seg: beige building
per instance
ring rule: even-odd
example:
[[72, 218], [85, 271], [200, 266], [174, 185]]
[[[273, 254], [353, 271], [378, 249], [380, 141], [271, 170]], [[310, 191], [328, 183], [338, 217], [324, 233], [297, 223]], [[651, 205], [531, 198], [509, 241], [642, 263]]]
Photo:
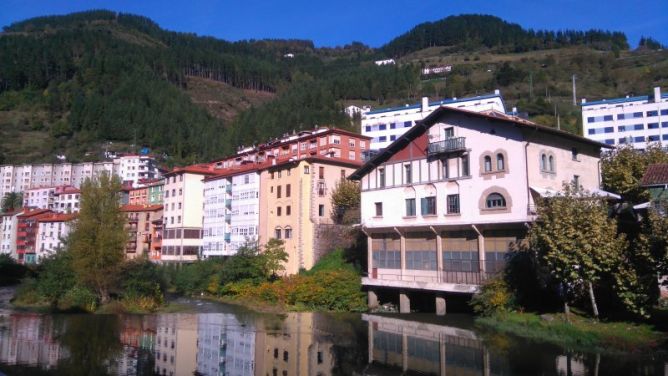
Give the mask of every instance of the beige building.
[[163, 214], [163, 209], [162, 205], [123, 205], [120, 210], [126, 215], [126, 229], [128, 233], [128, 239], [125, 250], [126, 259], [132, 259], [146, 255], [148, 256], [153, 249], [152, 245], [156, 231], [155, 227], [159, 224]]
[[331, 194], [339, 180], [346, 179], [361, 163], [344, 159], [321, 157], [314, 157], [293, 161], [288, 161], [269, 167], [260, 173], [260, 214], [259, 237], [261, 243], [266, 243], [267, 239], [275, 238], [283, 240], [289, 257], [286, 267], [285, 274], [297, 274], [300, 269], [310, 269], [327, 249], [319, 249], [323, 245], [317, 238], [322, 225], [331, 225]]
[[155, 374], [160, 375], [169, 376], [192, 375], [197, 368], [197, 362], [198, 324], [197, 315], [191, 314], [168, 314], [159, 316], [157, 325], [155, 351]]

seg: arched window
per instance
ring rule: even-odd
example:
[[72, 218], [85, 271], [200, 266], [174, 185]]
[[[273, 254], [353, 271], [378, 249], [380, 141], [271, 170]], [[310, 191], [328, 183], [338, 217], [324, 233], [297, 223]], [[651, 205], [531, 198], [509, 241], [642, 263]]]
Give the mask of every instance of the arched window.
[[292, 230], [290, 226], [286, 226], [286, 228], [284, 230], [284, 237], [285, 239], [289, 239], [292, 238]]
[[549, 156], [549, 163], [548, 165], [550, 173], [555, 171], [554, 166], [554, 158], [553, 156]]
[[491, 172], [492, 170], [492, 166], [491, 157], [489, 156], [485, 156], [484, 159], [484, 171], [487, 172]]
[[278, 226], [275, 230], [275, 238], [277, 239], [281, 239], [282, 231], [283, 230], [279, 227]]
[[502, 208], [506, 207], [506, 201], [504, 197], [500, 194], [498, 193], [492, 193], [486, 197], [486, 208], [490, 209], [491, 208]]
[[547, 157], [545, 154], [541, 154], [540, 165], [540, 170], [542, 171], [546, 171], [547, 167]]
[[503, 171], [505, 168], [505, 163], [503, 154], [499, 153], [496, 157], [497, 165], [497, 170], [499, 171]]

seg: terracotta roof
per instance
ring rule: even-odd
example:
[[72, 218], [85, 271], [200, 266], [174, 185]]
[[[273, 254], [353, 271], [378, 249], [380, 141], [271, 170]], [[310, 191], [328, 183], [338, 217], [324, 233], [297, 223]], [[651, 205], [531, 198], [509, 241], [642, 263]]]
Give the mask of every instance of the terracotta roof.
[[435, 110], [423, 120], [418, 122], [401, 136], [399, 137], [386, 148], [382, 150], [356, 171], [350, 175], [349, 179], [358, 180], [378, 166], [385, 162], [393, 155], [404, 148], [415, 139], [423, 134], [442, 117], [451, 114], [459, 114], [471, 117], [503, 122], [508, 124], [527, 129], [546, 133], [602, 148], [613, 148], [612, 146], [605, 144], [574, 134], [554, 128], [538, 124], [519, 117], [500, 113], [499, 111], [476, 112], [458, 108], [454, 108], [441, 106]]
[[181, 167], [176, 167], [171, 170], [165, 174], [165, 176], [183, 172], [187, 173], [207, 175], [212, 175], [216, 173], [213, 170], [213, 164], [196, 164], [198, 165], [193, 165]]
[[74, 219], [79, 215], [75, 213], [50, 213], [48, 214], [43, 215], [45, 216], [40, 216], [40, 218], [38, 218], [38, 222], [65, 222], [70, 221]]
[[21, 218], [28, 218], [44, 214], [54, 213], [51, 210], [47, 209], [34, 209], [24, 208], [23, 213], [18, 216]]
[[641, 180], [641, 186], [647, 186], [664, 185], [668, 184], [668, 164], [653, 164], [649, 165]]
[[164, 205], [137, 205], [128, 204], [121, 206], [120, 210], [123, 212], [136, 212], [155, 211], [162, 210], [163, 206]]
[[67, 194], [80, 193], [81, 191], [77, 188], [73, 186], [58, 186], [60, 187], [56, 187], [55, 195], [62, 194]]

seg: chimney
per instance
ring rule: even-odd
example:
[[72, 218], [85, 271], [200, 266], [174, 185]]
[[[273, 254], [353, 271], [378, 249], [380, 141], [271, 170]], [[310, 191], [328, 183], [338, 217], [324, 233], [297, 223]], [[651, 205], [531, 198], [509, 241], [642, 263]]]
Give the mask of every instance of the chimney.
[[421, 110], [422, 112], [426, 112], [428, 110], [429, 104], [429, 98], [427, 97], [422, 97], [421, 106]]
[[654, 90], [654, 102], [656, 103], [660, 103], [661, 99], [661, 88], [659, 87], [655, 87]]

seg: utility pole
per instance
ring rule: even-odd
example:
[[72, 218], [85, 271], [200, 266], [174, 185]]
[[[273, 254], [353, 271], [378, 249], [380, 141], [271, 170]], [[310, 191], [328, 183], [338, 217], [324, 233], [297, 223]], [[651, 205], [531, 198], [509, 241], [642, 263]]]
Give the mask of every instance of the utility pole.
[[577, 105], [576, 94], [576, 76], [574, 73], [572, 76], [572, 84], [573, 102], [573, 106], [575, 106]]

